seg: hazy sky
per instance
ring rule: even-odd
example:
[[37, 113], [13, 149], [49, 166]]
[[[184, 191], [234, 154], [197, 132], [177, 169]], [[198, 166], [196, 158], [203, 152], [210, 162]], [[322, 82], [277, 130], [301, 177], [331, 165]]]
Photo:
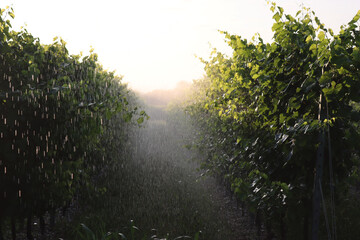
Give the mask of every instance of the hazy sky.
[[[224, 30], [250, 39], [257, 31], [265, 41], [271, 41], [272, 14], [265, 0], [91, 0], [0, 0], [0, 9], [11, 4], [15, 11], [15, 20], [12, 25], [17, 30], [26, 23], [28, 31], [41, 40], [43, 44], [51, 43], [54, 36], [60, 36], [67, 42], [70, 53], [77, 54], [81, 51], [86, 55], [92, 45], [105, 69], [115, 70], [118, 75], [123, 75], [125, 80], [132, 88], [143, 91], [148, 91], [161, 88], [166, 89], [174, 87], [178, 81], [191, 81], [200, 77], [204, 74], [203, 65], [194, 55], [208, 59], [212, 47], [230, 54], [223, 37], [217, 30]], [[300, 9], [301, 4], [311, 8], [326, 26], [337, 32], [341, 24], [348, 23], [360, 8], [360, 0], [301, 0], [277, 0], [278, 5], [283, 7], [287, 13], [293, 14]]]

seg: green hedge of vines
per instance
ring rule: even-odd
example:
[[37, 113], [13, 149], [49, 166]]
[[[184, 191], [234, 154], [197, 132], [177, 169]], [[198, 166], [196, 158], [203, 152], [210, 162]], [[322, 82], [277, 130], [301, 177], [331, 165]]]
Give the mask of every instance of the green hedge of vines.
[[[211, 170], [226, 179], [239, 199], [245, 202], [248, 207], [260, 215], [268, 229], [284, 239], [305, 239], [310, 235], [315, 166], [321, 133], [326, 131], [325, 158], [322, 183], [328, 213], [330, 217], [330, 168], [329, 159], [332, 159], [333, 179], [336, 194], [335, 198], [336, 204], [346, 197], [347, 183], [358, 176], [360, 142], [359, 117], [360, 87], [360, 32], [359, 25], [360, 12], [337, 34], [325, 27], [310, 9], [299, 10], [295, 17], [284, 13], [283, 9], [272, 4], [273, 17], [275, 21], [272, 28], [274, 34], [272, 43], [265, 43], [258, 34], [250, 41], [224, 31], [229, 46], [233, 49], [233, 55], [229, 57], [215, 51], [210, 60], [205, 62], [206, 78], [194, 83], [195, 88], [201, 89], [202, 94], [198, 94], [186, 109], [200, 129], [201, 136], [199, 146], [209, 152], [207, 160], [203, 163], [204, 167]], [[321, 215], [321, 222], [325, 221]]]
[[105, 134], [109, 145], [114, 144], [111, 139], [124, 143], [125, 139], [118, 136], [122, 134], [128, 122], [136, 115], [138, 124], [142, 123], [146, 115], [143, 111], [139, 112], [134, 104], [134, 98], [118, 76], [111, 72], [105, 71], [97, 61], [97, 55], [91, 51], [89, 56], [69, 55], [64, 41], [56, 38], [52, 44], [44, 45], [24, 29], [17, 31], [12, 30], [10, 19], [15, 17], [12, 9], [0, 9], [0, 165], [0, 222], [7, 222], [9, 218], [16, 219], [31, 219], [32, 215], [41, 216], [46, 212], [54, 210], [69, 203], [80, 190], [89, 189], [93, 186], [92, 181], [104, 172], [105, 166], [111, 165], [112, 158], [105, 157], [103, 134]]

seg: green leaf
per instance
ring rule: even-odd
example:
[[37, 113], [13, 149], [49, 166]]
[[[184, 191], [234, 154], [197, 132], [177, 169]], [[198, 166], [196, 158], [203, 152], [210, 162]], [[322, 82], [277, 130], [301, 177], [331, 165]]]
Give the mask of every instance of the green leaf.
[[348, 71], [342, 67], [338, 69], [337, 68], [338, 73], [342, 75], [346, 75], [344, 74], [348, 73]]
[[258, 78], [259, 78], [260, 75], [259, 74], [256, 74], [252, 75], [252, 78], [256, 80]]
[[342, 88], [342, 84], [338, 83], [340, 84], [337, 84], [335, 88], [335, 92], [338, 93], [340, 92]]
[[308, 43], [312, 40], [312, 36], [309, 35], [306, 39], [306, 43]]
[[315, 50], [316, 50], [317, 46], [316, 44], [312, 44], [309, 49], [310, 51]]
[[325, 35], [324, 31], [321, 31], [318, 35], [319, 40], [322, 41], [325, 39]]
[[83, 229], [86, 233], [87, 237], [89, 237], [89, 238], [94, 240], [96, 239], [95, 235], [92, 230], [89, 229], [85, 224], [81, 223], [82, 230]]
[[328, 72], [326, 72], [320, 77], [319, 82], [322, 86], [323, 85], [331, 82], [332, 78], [331, 74]]
[[352, 20], [347, 24], [350, 25], [356, 23], [360, 18], [360, 10], [359, 10]]
[[359, 61], [360, 59], [360, 52], [358, 47], [355, 47], [353, 50], [352, 54], [351, 54], [355, 61]]
[[282, 123], [285, 121], [285, 116], [282, 114], [280, 114], [279, 118], [279, 122]]
[[334, 90], [333, 88], [323, 88], [322, 90], [325, 96], [329, 96], [329, 95], [333, 94]]
[[137, 123], [140, 124], [142, 124], [144, 121], [144, 117], [141, 117], [137, 119]]
[[277, 22], [279, 22], [279, 21], [281, 17], [278, 11], [275, 15], [274, 13], [273, 19]]
[[200, 232], [197, 232], [194, 237], [194, 240], [200, 240]]
[[281, 16], [283, 14], [284, 10], [282, 7], [278, 6], [278, 10], [279, 10]]
[[127, 239], [125, 235], [122, 233], [118, 233], [118, 235], [122, 238], [120, 239], [126, 240]]

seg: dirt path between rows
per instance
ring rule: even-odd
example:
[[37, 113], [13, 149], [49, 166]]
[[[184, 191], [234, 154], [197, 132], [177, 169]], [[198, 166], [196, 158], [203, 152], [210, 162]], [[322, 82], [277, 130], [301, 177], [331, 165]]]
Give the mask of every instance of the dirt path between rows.
[[[198, 158], [202, 158], [196, 150], [186, 148], [185, 146], [191, 144], [190, 140], [194, 134], [189, 128], [182, 115], [169, 115], [165, 112], [158, 110], [157, 115], [153, 115], [145, 129], [141, 129], [140, 134], [136, 139], [142, 139], [139, 145], [139, 149], [135, 158], [140, 158], [147, 155], [147, 159], [159, 159], [160, 165], [165, 162], [175, 169], [172, 175], [179, 175], [181, 179], [176, 181], [188, 183], [185, 190], [190, 201], [211, 201], [207, 208], [212, 208], [208, 214], [210, 216], [203, 216], [205, 221], [212, 221], [212, 219], [218, 219], [217, 224], [223, 226], [212, 226], [218, 228], [218, 231], [226, 232], [226, 235], [213, 236], [214, 238], [208, 240], [246, 240], [265, 239], [265, 234], [263, 228], [259, 232], [255, 224], [254, 216], [246, 211], [236, 200], [232, 193], [222, 184], [213, 177], [210, 176], [200, 177], [201, 171], [196, 170], [199, 166]], [[191, 207], [200, 211], [199, 203], [195, 203]], [[195, 196], [200, 193], [204, 196]]]

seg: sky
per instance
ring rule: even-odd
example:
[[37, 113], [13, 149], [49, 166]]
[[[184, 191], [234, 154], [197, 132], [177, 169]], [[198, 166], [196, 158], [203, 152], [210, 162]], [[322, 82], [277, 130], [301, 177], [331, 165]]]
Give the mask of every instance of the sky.
[[[0, 9], [10, 4], [15, 10], [15, 19], [12, 23], [14, 29], [19, 30], [21, 26], [26, 25], [27, 30], [35, 36], [40, 38], [41, 43], [50, 44], [55, 36], [59, 36], [67, 42], [67, 48], [71, 54], [88, 54], [92, 45], [99, 57], [99, 61], [104, 68], [124, 77], [123, 81], [129, 84], [132, 89], [144, 92], [148, 92], [157, 89], [170, 89], [176, 86], [176, 82], [197, 80], [204, 75], [204, 65], [198, 58], [208, 59], [213, 48], [230, 55], [231, 51], [227, 45], [224, 37], [218, 30], [226, 31], [250, 39], [257, 32], [265, 41], [271, 42], [272, 36], [271, 27], [273, 23], [270, 7], [264, 0], [89, 0], [0, 0]], [[276, 0], [277, 4], [285, 9], [285, 13], [295, 14], [302, 4], [311, 8], [325, 25], [338, 32], [340, 25], [345, 24], [350, 21], [360, 8], [360, 0]]]

